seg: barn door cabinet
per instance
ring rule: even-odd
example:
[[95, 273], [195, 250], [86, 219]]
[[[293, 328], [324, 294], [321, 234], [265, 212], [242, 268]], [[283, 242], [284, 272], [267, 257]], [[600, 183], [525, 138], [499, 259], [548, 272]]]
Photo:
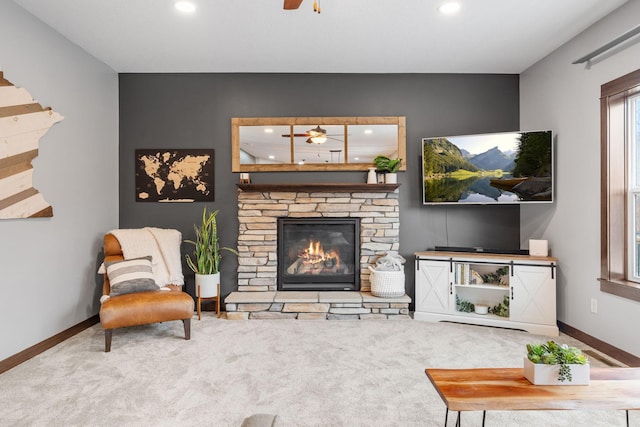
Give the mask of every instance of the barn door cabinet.
[[525, 330], [531, 333], [550, 336], [558, 336], [558, 329], [556, 317], [556, 279], [557, 259], [552, 257], [538, 257], [523, 255], [505, 255], [499, 254], [427, 251], [415, 253], [415, 308], [414, 319], [428, 321], [447, 321]]

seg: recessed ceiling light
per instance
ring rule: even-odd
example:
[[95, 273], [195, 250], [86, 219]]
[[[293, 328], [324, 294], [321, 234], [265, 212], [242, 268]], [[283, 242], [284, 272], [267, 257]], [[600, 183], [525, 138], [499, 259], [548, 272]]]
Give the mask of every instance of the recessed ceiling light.
[[174, 7], [179, 11], [185, 13], [192, 13], [195, 11], [196, 7], [194, 3], [190, 1], [178, 1], [174, 3]]
[[354, 160], [357, 161], [359, 160], [359, 157], [354, 157]]
[[265, 128], [264, 131], [265, 133], [269, 133], [269, 134], [274, 132], [275, 131], [271, 128]]
[[276, 158], [275, 157], [274, 155], [269, 155], [268, 158], [272, 160]]
[[442, 14], [452, 14], [457, 13], [460, 9], [461, 7], [459, 3], [451, 1], [452, 2], [447, 2], [441, 5], [438, 9]]
[[374, 132], [370, 129], [366, 129], [364, 132], [364, 134], [371, 134]]

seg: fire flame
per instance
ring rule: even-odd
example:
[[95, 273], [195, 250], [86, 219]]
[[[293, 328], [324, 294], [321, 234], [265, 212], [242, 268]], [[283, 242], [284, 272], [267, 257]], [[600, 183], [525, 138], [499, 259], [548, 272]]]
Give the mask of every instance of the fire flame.
[[309, 247], [305, 249], [303, 256], [305, 260], [311, 263], [317, 263], [321, 262], [325, 260], [325, 255], [323, 247], [319, 241], [315, 241], [310, 239]]
[[338, 249], [330, 248], [325, 251], [320, 241], [309, 239], [309, 243], [307, 247], [300, 248], [297, 255], [297, 260], [288, 268], [293, 270], [291, 274], [296, 271], [300, 274], [314, 274], [333, 273], [342, 271], [342, 267]]

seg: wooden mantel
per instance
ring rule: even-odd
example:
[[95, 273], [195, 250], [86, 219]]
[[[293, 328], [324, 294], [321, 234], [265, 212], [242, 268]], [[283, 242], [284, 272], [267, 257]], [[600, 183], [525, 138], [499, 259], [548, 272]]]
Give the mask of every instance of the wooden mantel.
[[339, 192], [394, 192], [401, 184], [377, 184], [355, 183], [278, 183], [276, 184], [236, 184], [242, 191], [249, 192]]

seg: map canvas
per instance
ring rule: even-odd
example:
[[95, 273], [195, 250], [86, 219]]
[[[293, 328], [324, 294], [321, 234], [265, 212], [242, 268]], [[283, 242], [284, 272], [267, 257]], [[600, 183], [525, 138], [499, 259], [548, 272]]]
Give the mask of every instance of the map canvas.
[[136, 191], [136, 201], [143, 202], [209, 202], [214, 201], [214, 150], [210, 149], [139, 149], [135, 151], [136, 173], [135, 179]]

